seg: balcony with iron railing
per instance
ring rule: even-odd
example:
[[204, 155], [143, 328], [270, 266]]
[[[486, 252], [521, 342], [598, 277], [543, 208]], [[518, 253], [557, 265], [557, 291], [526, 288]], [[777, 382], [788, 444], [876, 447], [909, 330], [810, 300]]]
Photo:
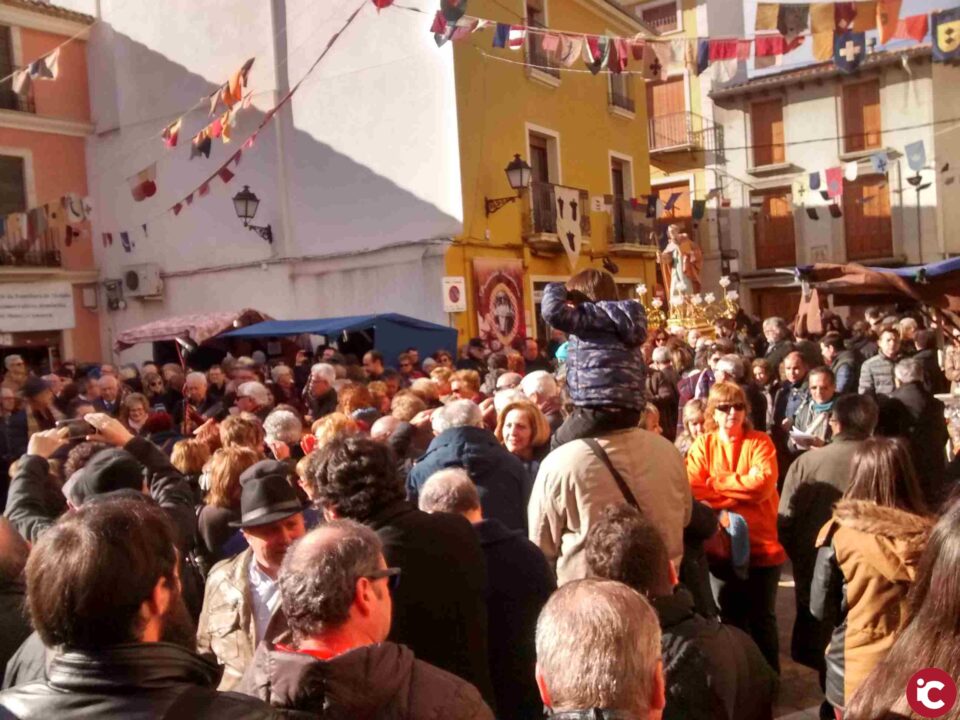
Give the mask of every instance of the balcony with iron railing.
[[[559, 210], [557, 189], [563, 187], [552, 183], [535, 182], [530, 185], [524, 210], [523, 237], [533, 247], [540, 250], [558, 252], [563, 249], [559, 241], [557, 225]], [[592, 231], [590, 216], [590, 197], [587, 189], [569, 188], [577, 191], [579, 199], [577, 207], [570, 210], [577, 213], [583, 242], [588, 242]]]
[[709, 120], [697, 114], [689, 112], [678, 112], [649, 118], [649, 146], [651, 154], [687, 151], [699, 151], [715, 153], [721, 159], [724, 153], [723, 127], [712, 125]]
[[611, 221], [608, 227], [607, 239], [611, 250], [614, 254], [656, 253], [657, 245], [655, 241], [650, 238], [654, 229], [652, 223], [646, 217], [645, 207], [637, 209], [629, 198], [615, 197], [611, 207]]
[[57, 241], [53, 236], [53, 232], [48, 230], [39, 237], [33, 237], [18, 239], [8, 231], [0, 240], [0, 269], [9, 268], [61, 268], [61, 255]]
[[[544, 73], [558, 79], [560, 78], [560, 64], [554, 54], [542, 49], [542, 40], [543, 36], [539, 33], [528, 33], [525, 41], [526, 53], [526, 61], [530, 70]], [[533, 20], [528, 20], [529, 26], [535, 28], [544, 28], [545, 26]]]

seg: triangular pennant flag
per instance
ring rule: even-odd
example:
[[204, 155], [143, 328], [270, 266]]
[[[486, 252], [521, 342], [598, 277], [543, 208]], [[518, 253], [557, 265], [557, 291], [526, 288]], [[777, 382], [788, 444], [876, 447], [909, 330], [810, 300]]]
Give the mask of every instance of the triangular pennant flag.
[[183, 208], [183, 207], [182, 203], [178, 202], [172, 208], [174, 215], [177, 216], [179, 215]]
[[246, 140], [241, 147], [245, 150], [252, 148], [255, 144], [257, 136], [256, 132]]
[[626, 70], [629, 57], [629, 49], [628, 40], [621, 38], [615, 38], [611, 40], [610, 57], [608, 63], [608, 67], [613, 74], [619, 74]]
[[127, 231], [121, 231], [119, 234], [122, 246], [125, 252], [130, 253], [132, 250], [132, 246], [129, 234]]
[[581, 215], [589, 209], [585, 207], [580, 209], [580, 191], [575, 188], [556, 186], [554, 192], [555, 196], [556, 224], [557, 234], [567, 256], [572, 272], [576, 268], [582, 249], [582, 236]]
[[212, 141], [208, 134], [206, 128], [197, 134], [191, 141], [191, 147], [190, 160], [201, 155], [208, 159], [209, 157], [212, 145]]
[[815, 3], [810, 6], [810, 27], [811, 33], [815, 35], [819, 33], [832, 32], [836, 29], [834, 3]]
[[437, 10], [432, 24], [429, 31], [435, 34], [441, 34], [445, 32], [447, 27], [447, 20], [445, 19], [441, 10]]
[[210, 190], [210, 185], [209, 180], [200, 185], [197, 192], [199, 197], [204, 197], [209, 194]]
[[928, 15], [922, 14], [907, 17], [902, 19], [898, 22], [896, 30], [892, 39], [914, 40], [921, 43], [926, 36], [928, 31]]
[[373, 4], [377, 8], [378, 12], [382, 9], [387, 7], [393, 4], [394, 0], [372, 0]]
[[757, 36], [754, 41], [755, 67], [760, 69], [778, 66], [782, 63], [782, 57], [785, 49], [786, 43], [782, 35], [777, 34], [775, 35]]
[[596, 74], [607, 66], [610, 57], [612, 44], [610, 38], [605, 36], [589, 36], [583, 52], [585, 62], [591, 73]]
[[836, 2], [834, 5], [834, 14], [835, 28], [836, 32], [841, 34], [853, 30], [854, 22], [857, 16], [857, 7], [858, 3], [852, 2]]
[[825, 172], [827, 192], [830, 199], [840, 198], [843, 193], [843, 169], [840, 167], [828, 168]]
[[12, 86], [13, 91], [21, 96], [27, 94], [32, 84], [30, 74], [28, 69], [25, 68], [20, 70], [15, 71], [13, 75]]
[[188, 206], [192, 205], [193, 199], [193, 194], [192, 192], [186, 196], [184, 200], [185, 204]]
[[209, 112], [209, 116], [211, 117], [215, 115], [217, 106], [221, 97], [221, 94], [223, 90], [223, 85], [209, 96], [210, 105]]
[[542, 50], [546, 53], [552, 56], [557, 52], [560, 46], [560, 36], [552, 33], [547, 33], [542, 36], [541, 43]]
[[690, 40], [686, 39], [679, 39], [677, 40], [672, 40], [667, 46], [668, 51], [666, 65], [666, 75], [684, 72], [692, 58], [691, 48], [692, 44]]
[[933, 49], [933, 59], [937, 62], [944, 62], [960, 58], [960, 7], [932, 13], [932, 28], [931, 32]]
[[839, 205], [835, 203], [831, 203], [828, 207], [831, 217], [835, 219], [838, 219], [842, 217], [842, 213], [841, 209]]
[[859, 163], [856, 161], [849, 161], [844, 166], [844, 179], [849, 182], [853, 182], [856, 181], [859, 175]]
[[665, 67], [659, 55], [663, 50], [660, 43], [647, 42], [644, 46], [644, 56], [642, 61], [641, 74], [644, 79], [652, 81], [659, 81], [663, 79]]
[[518, 50], [523, 47], [527, 32], [525, 27], [518, 25], [512, 25], [509, 31], [507, 42], [507, 47], [512, 50]]
[[645, 50], [646, 42], [639, 34], [630, 41], [631, 50], [634, 60], [639, 61], [643, 61]]
[[816, 208], [812, 207], [806, 207], [806, 213], [809, 218], [814, 221], [819, 220], [819, 216]]
[[880, 44], [885, 44], [892, 39], [896, 31], [899, 20], [900, 12], [902, 4], [902, 0], [880, 0], [877, 5], [876, 18]]
[[882, 152], [873, 153], [870, 158], [872, 167], [875, 173], [886, 174], [888, 169], [889, 162], [886, 153]]
[[182, 123], [182, 116], [162, 130], [162, 138], [167, 148], [172, 148], [177, 146], [179, 134]]
[[128, 181], [133, 198], [136, 202], [140, 202], [147, 198], [152, 197], [157, 192], [156, 177], [156, 163], [153, 163], [146, 168], [128, 179]]
[[833, 58], [835, 47], [835, 34], [833, 30], [831, 30], [813, 34], [813, 47], [812, 52], [814, 60], [818, 62], [826, 62]]
[[709, 66], [709, 40], [701, 39], [698, 43], [696, 63], [696, 73], [698, 76], [704, 73]]
[[58, 78], [58, 67], [60, 52], [60, 48], [58, 47], [51, 53], [44, 58], [43, 61], [46, 71], [43, 77], [54, 79]]
[[[497, 23], [493, 38], [493, 47], [498, 48], [505, 48], [510, 34], [510, 25], [503, 23]], [[442, 14], [438, 11], [438, 17], [442, 18]]]
[[852, 29], [856, 32], [865, 32], [877, 29], [877, 15], [878, 5], [875, 0], [862, 1], [862, 0], [856, 3], [856, 16], [854, 19]]
[[821, 174], [819, 171], [809, 174], [809, 186], [812, 191], [820, 190], [821, 184]]
[[565, 67], [571, 67], [581, 55], [583, 40], [581, 37], [573, 37], [562, 35], [560, 38], [560, 47], [558, 51], [558, 60], [561, 65]]
[[213, 122], [208, 125], [207, 132], [208, 136], [215, 139], [220, 138], [222, 133], [223, 127], [222, 123], [221, 118], [217, 117]]
[[148, 227], [147, 223], [143, 223], [141, 226], [144, 237], [145, 238], [149, 238]]
[[242, 155], [242, 148], [237, 150], [228, 162], [233, 162], [235, 167], [239, 166]]
[[224, 166], [218, 171], [218, 175], [224, 184], [229, 183], [233, 179], [235, 175], [228, 167]]
[[905, 154], [906, 152], [909, 167], [916, 172], [920, 172], [924, 167], [926, 163], [926, 159], [925, 146], [923, 140], [919, 140], [905, 146]]
[[854, 72], [858, 69], [866, 54], [866, 45], [864, 33], [848, 32], [836, 35], [834, 45], [834, 63], [840, 71], [849, 74]]

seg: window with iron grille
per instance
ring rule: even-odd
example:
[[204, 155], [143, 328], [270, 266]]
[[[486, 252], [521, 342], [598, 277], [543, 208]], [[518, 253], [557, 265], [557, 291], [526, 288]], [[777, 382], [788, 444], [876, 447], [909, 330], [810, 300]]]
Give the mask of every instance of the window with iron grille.
[[669, 2], [640, 10], [640, 16], [643, 21], [654, 28], [661, 33], [673, 32], [679, 30], [678, 19], [678, 8], [676, 2]]

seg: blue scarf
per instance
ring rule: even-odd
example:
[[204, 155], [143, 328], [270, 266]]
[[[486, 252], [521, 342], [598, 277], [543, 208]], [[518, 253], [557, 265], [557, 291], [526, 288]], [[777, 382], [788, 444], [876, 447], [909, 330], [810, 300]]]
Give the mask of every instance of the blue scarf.
[[812, 407], [816, 412], [821, 413], [832, 411], [832, 409], [836, 401], [836, 396], [833, 399], [826, 403], [818, 403], [811, 400]]

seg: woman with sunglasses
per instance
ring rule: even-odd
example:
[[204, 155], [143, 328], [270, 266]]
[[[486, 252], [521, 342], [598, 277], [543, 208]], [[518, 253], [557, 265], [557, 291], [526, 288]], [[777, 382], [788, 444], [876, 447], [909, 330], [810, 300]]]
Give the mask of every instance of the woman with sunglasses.
[[[704, 432], [693, 442], [686, 459], [688, 475], [695, 498], [717, 511], [724, 510], [744, 520], [749, 538], [749, 566], [745, 577], [734, 571], [732, 559], [715, 556], [710, 564], [711, 582], [723, 622], [741, 627], [751, 635], [772, 667], [779, 673], [779, 648], [776, 611], [776, 599], [781, 566], [786, 557], [777, 535], [778, 494], [776, 486], [778, 471], [775, 447], [769, 436], [752, 428], [747, 400], [743, 389], [735, 383], [719, 382], [710, 389], [704, 420]], [[731, 522], [733, 556], [737, 556], [737, 549], [743, 534], [740, 522]]]

